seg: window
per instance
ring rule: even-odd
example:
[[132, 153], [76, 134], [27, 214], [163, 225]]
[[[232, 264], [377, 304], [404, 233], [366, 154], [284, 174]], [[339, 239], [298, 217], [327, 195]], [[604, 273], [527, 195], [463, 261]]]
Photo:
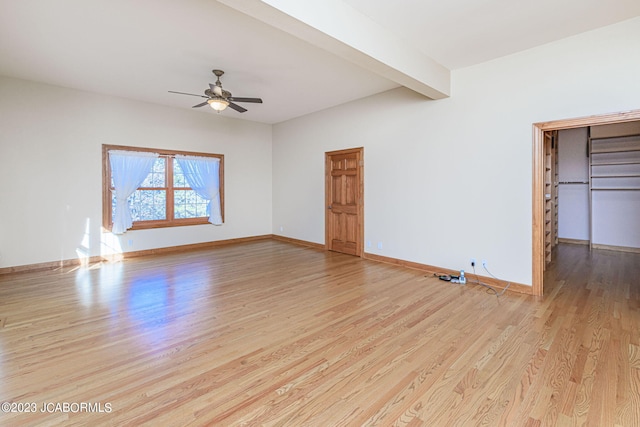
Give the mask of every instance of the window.
[[201, 158], [212, 158], [219, 159], [218, 177], [219, 181], [220, 213], [223, 221], [224, 215], [223, 155], [119, 146], [103, 145], [103, 225], [107, 230], [112, 230], [116, 209], [116, 194], [109, 156], [109, 151], [148, 153], [157, 153], [158, 155], [153, 162], [150, 171], [144, 180], [127, 200], [133, 225], [130, 229], [139, 229], [204, 224], [209, 223], [209, 214], [208, 210], [209, 200], [202, 197], [191, 187], [185, 174], [175, 156], [191, 156]]

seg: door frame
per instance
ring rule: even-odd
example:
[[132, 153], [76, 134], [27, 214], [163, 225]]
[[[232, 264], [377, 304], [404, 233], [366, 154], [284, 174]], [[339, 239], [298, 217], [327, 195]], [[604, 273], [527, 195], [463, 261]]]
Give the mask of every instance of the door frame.
[[545, 262], [544, 257], [544, 204], [545, 200], [544, 191], [544, 133], [548, 131], [561, 130], [599, 125], [622, 123], [640, 120], [640, 109], [628, 111], [545, 122], [533, 123], [533, 159], [532, 163], [533, 175], [532, 204], [532, 295], [543, 296], [543, 286]]
[[324, 203], [325, 219], [325, 250], [330, 250], [330, 219], [328, 206], [331, 204], [330, 196], [332, 183], [331, 178], [331, 167], [330, 160], [331, 156], [336, 155], [359, 153], [358, 172], [359, 177], [358, 188], [359, 193], [357, 235], [356, 248], [356, 256], [360, 257], [364, 257], [364, 146], [355, 148], [345, 149], [325, 152], [325, 199]]

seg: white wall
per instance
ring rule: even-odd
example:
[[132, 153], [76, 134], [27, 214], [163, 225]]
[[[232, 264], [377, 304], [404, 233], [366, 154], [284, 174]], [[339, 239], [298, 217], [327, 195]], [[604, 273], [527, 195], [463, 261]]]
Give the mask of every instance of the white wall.
[[[452, 98], [438, 101], [429, 101], [401, 88], [276, 125], [273, 131], [273, 231], [278, 234], [324, 244], [324, 151], [363, 146], [365, 163], [365, 240], [373, 242], [366, 252], [453, 269], [468, 268], [470, 258], [487, 259], [490, 270], [499, 277], [525, 284], [532, 283], [532, 123], [640, 108], [640, 17], [632, 20], [454, 72]], [[376, 249], [377, 242], [383, 242], [383, 250]]]
[[[558, 172], [559, 176], [558, 217], [558, 237], [579, 240], [589, 240], [590, 217], [589, 196], [589, 159], [587, 155], [588, 127], [558, 131]], [[587, 184], [562, 184], [562, 182], [584, 182]]]
[[640, 248], [640, 206], [640, 191], [595, 191], [593, 195], [593, 230], [592, 243], [602, 245], [635, 248]]
[[[640, 148], [640, 136], [628, 136], [623, 138], [607, 139], [592, 139], [591, 169], [592, 177], [592, 243], [602, 245], [640, 248], [640, 191], [629, 190], [601, 191], [595, 190], [599, 188], [640, 188], [640, 151], [609, 153], [596, 153], [603, 149]], [[634, 161], [636, 164], [606, 165], [596, 165], [603, 162]], [[601, 178], [604, 176], [619, 176], [615, 178]]]
[[[271, 126], [191, 111], [160, 106], [7, 78], [0, 78], [0, 196], [0, 267], [14, 266], [77, 258], [77, 250], [98, 256], [105, 249], [104, 240], [124, 252], [266, 234], [271, 234]], [[130, 231], [116, 239], [101, 236], [102, 173], [101, 144], [114, 144], [225, 154], [225, 224], [219, 227], [208, 225], [134, 231]]]

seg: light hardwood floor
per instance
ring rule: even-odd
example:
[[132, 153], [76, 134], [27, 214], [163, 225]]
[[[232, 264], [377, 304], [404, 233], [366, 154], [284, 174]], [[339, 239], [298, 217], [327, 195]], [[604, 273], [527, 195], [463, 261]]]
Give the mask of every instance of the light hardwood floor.
[[[0, 402], [36, 403], [36, 413], [0, 413], [1, 426], [46, 425], [135, 425], [170, 426], [201, 425], [338, 426], [382, 425], [433, 426], [528, 426], [547, 425], [640, 426], [640, 254], [593, 251], [578, 245], [559, 245], [556, 263], [546, 275], [544, 299], [509, 292], [498, 298], [472, 282], [463, 287], [426, 277], [419, 271], [270, 240], [187, 253], [141, 258], [118, 263], [56, 271], [0, 276]], [[103, 412], [77, 412], [80, 402], [100, 403]], [[53, 411], [66, 402], [74, 412], [41, 412], [45, 401]]]

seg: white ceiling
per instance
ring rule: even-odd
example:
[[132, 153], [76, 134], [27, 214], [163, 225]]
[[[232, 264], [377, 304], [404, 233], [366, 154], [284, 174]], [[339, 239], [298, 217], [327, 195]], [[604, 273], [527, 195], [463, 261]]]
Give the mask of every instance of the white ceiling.
[[[187, 109], [201, 102], [201, 98], [170, 94], [169, 90], [200, 94], [216, 79], [210, 70], [221, 67], [226, 73], [222, 79], [223, 87], [235, 96], [263, 98], [264, 104], [241, 104], [250, 110], [242, 115], [228, 108], [222, 115], [267, 123], [275, 123], [398, 87], [397, 83], [230, 8], [214, 0], [0, 0], [0, 75]], [[540, 0], [533, 2], [506, 0], [397, 0], [393, 2], [378, 0], [343, 0], [349, 5], [391, 30], [406, 42], [450, 69], [471, 65], [640, 15], [640, 0]], [[215, 114], [210, 108], [202, 107], [198, 111]]]
[[392, 28], [404, 39], [413, 41], [416, 47], [449, 69], [456, 69], [476, 64], [635, 17], [640, 15], [640, 0], [537, 0], [533, 1], [517, 0], [400, 0], [392, 1], [374, 0], [342, 0], [384, 26]]

